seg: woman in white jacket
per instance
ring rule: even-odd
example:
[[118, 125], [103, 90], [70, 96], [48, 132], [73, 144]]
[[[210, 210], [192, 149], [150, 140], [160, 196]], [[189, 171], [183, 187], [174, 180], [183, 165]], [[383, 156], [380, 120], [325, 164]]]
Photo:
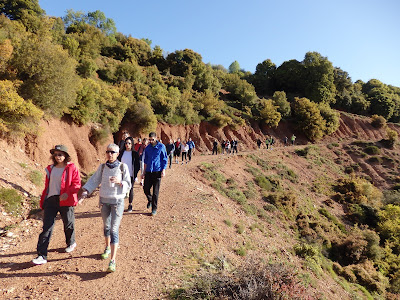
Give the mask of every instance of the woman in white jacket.
[[124, 200], [125, 196], [131, 187], [131, 177], [127, 165], [118, 161], [119, 147], [115, 144], [109, 144], [106, 152], [107, 162], [99, 166], [97, 170], [83, 187], [81, 192], [80, 201], [88, 194], [92, 193], [100, 184], [99, 208], [100, 206], [104, 227], [104, 232], [106, 248], [104, 252], [101, 256], [102, 259], [107, 259], [111, 253], [111, 258], [107, 272], [114, 272], [116, 268], [116, 264], [115, 260], [119, 241], [119, 228], [123, 214], [124, 208]]
[[180, 145], [180, 149], [182, 156], [182, 166], [184, 163], [184, 158], [187, 165], [187, 154], [189, 150], [189, 145], [187, 145], [186, 141], [182, 141]]

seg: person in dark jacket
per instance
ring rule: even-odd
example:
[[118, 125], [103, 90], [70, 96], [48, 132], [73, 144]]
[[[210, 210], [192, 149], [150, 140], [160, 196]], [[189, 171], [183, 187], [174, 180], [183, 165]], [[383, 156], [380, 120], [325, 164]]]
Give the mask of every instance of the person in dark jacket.
[[213, 154], [217, 155], [218, 153], [218, 143], [216, 139], [215, 139], [213, 143], [212, 155], [215, 155]]
[[180, 148], [182, 147], [180, 147], [181, 141], [179, 137], [175, 143], [175, 150], [174, 155], [176, 160], [176, 164], [180, 163], [179, 162], [179, 158], [181, 154]]
[[[145, 148], [144, 153], [144, 172], [142, 175], [142, 179], [144, 179], [144, 185], [143, 189], [148, 201], [147, 208], [152, 208], [152, 216], [156, 215], [158, 206], [158, 196], [161, 182], [161, 178], [165, 176], [165, 170], [167, 166], [168, 162], [168, 158], [165, 146], [157, 140], [157, 136], [155, 132], [151, 132], [149, 135], [149, 145]], [[151, 188], [153, 188], [153, 193], [151, 193]]]
[[124, 142], [124, 149], [122, 149], [117, 159], [121, 162], [127, 164], [131, 178], [131, 185], [129, 193], [129, 202], [127, 211], [132, 213], [132, 206], [134, 195], [134, 181], [138, 182], [137, 175], [140, 169], [140, 160], [138, 152], [133, 149], [134, 145], [134, 139], [131, 137], [127, 137]]
[[169, 160], [169, 168], [171, 168], [175, 150], [175, 145], [172, 139], [170, 139], [169, 142], [169, 144], [167, 144], [166, 149]]
[[39, 265], [47, 263], [47, 256], [50, 239], [54, 227], [57, 214], [60, 213], [64, 226], [64, 230], [67, 247], [64, 252], [71, 252], [76, 248], [74, 223], [75, 225], [74, 208], [78, 202], [77, 194], [81, 186], [81, 181], [78, 169], [74, 164], [70, 162], [71, 160], [67, 147], [63, 145], [56, 145], [51, 151], [53, 164], [46, 167], [46, 172], [45, 187], [42, 193], [40, 203], [40, 208], [44, 210], [43, 223], [43, 229], [39, 237], [37, 245], [37, 252], [38, 256], [32, 260], [33, 264]]

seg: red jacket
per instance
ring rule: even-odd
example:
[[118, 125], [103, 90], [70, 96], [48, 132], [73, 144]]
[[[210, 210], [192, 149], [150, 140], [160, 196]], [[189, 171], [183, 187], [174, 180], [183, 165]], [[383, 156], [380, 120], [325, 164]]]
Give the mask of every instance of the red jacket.
[[[78, 202], [77, 194], [81, 186], [81, 181], [79, 172], [77, 168], [74, 164], [69, 162], [66, 166], [62, 175], [61, 181], [61, 185], [60, 194], [67, 193], [68, 197], [65, 201], [60, 201], [60, 206], [76, 206]], [[49, 165], [46, 169], [46, 174], [45, 187], [42, 193], [40, 202], [40, 206], [43, 210], [43, 205], [44, 201], [47, 197], [49, 188], [50, 175], [54, 165]]]

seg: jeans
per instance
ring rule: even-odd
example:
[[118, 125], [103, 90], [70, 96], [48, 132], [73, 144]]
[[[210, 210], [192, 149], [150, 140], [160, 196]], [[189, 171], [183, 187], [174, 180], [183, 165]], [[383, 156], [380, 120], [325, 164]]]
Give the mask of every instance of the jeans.
[[43, 228], [42, 232], [39, 236], [37, 247], [37, 251], [38, 255], [47, 258], [49, 242], [54, 228], [56, 216], [60, 212], [64, 227], [65, 238], [67, 246], [69, 246], [75, 243], [75, 234], [74, 225], [75, 221], [74, 212], [74, 207], [70, 206], [60, 206], [59, 194], [45, 199], [44, 206]]
[[170, 152], [168, 156], [169, 160], [169, 167], [170, 169], [172, 165], [172, 161], [174, 156], [174, 152]]
[[[144, 185], [143, 189], [148, 201], [148, 202], [152, 204], [152, 211], [157, 210], [158, 198], [161, 180], [161, 171], [157, 172], [146, 172], [145, 174]], [[151, 194], [151, 187], [153, 187], [153, 194]]]
[[103, 203], [101, 209], [101, 213], [103, 221], [104, 229], [104, 236], [107, 237], [111, 236], [111, 244], [118, 244], [119, 240], [119, 227], [122, 219], [124, 207], [124, 203], [123, 199], [117, 204], [113, 204]]

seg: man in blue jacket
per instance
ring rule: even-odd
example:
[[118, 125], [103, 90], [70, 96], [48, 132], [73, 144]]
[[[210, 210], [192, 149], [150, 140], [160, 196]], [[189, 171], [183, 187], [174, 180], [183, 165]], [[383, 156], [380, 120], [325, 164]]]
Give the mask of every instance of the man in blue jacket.
[[188, 154], [188, 158], [190, 162], [191, 160], [192, 154], [193, 154], [195, 149], [195, 145], [191, 138], [190, 137], [187, 143], [187, 144], [189, 147]]
[[[156, 214], [157, 210], [158, 196], [161, 182], [161, 178], [165, 176], [165, 170], [167, 166], [168, 162], [168, 157], [165, 146], [157, 140], [157, 136], [155, 132], [151, 132], [149, 135], [149, 140], [150, 144], [146, 147], [143, 154], [144, 156], [144, 167], [142, 175], [142, 179], [144, 179], [144, 192], [148, 200], [147, 208], [152, 208], [152, 217]], [[153, 192], [151, 195], [151, 189], [153, 186]]]

